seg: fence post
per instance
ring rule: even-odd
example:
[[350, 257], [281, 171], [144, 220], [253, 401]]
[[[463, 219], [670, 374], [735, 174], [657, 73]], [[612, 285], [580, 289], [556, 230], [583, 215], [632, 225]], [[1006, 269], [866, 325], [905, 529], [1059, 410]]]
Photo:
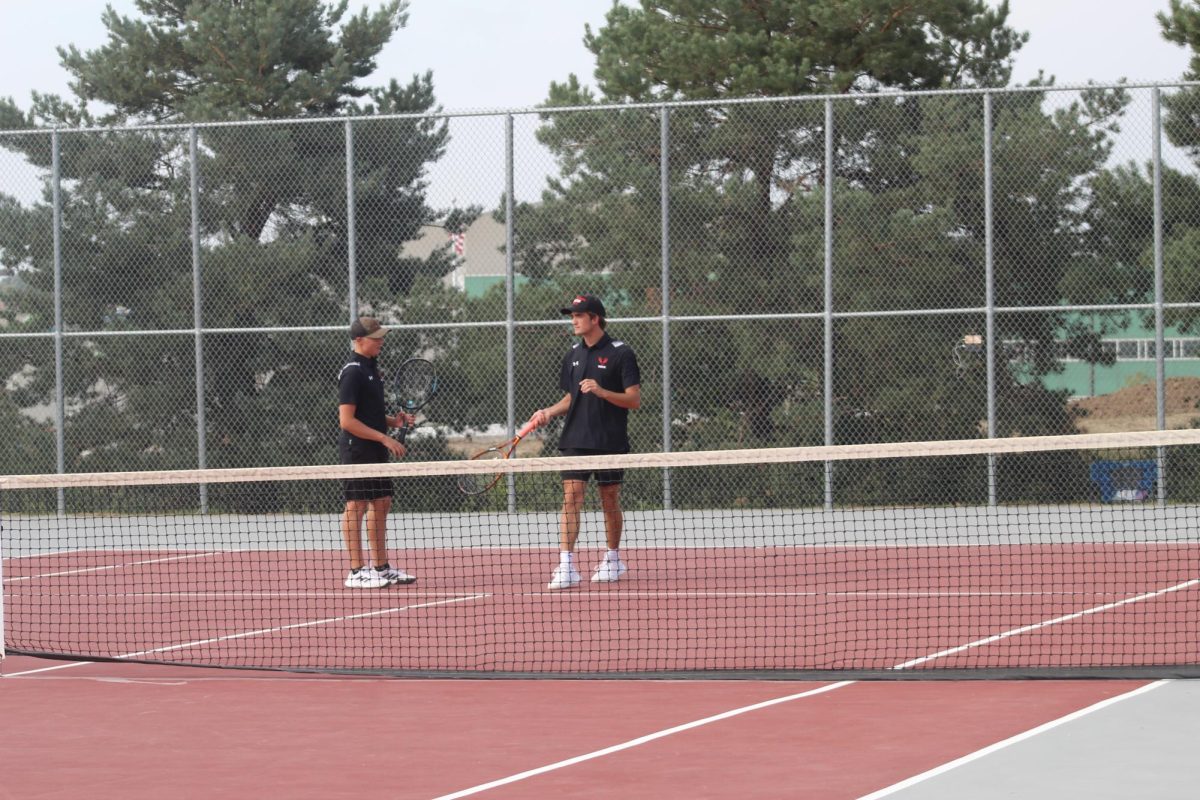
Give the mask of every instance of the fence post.
[[[834, 443], [833, 426], [833, 378], [834, 374], [833, 319], [833, 231], [834, 117], [832, 99], [826, 98], [825, 103], [824, 243], [824, 330], [823, 342], [824, 350], [824, 445], [829, 446]], [[824, 508], [832, 511], [834, 499], [834, 463], [828, 460], [824, 464]]]
[[[65, 474], [65, 402], [63, 318], [62, 209], [60, 147], [59, 131], [56, 127], [51, 133], [52, 161], [52, 192], [54, 296], [55, 334], [54, 338], [55, 370], [56, 465], [58, 474]], [[65, 490], [60, 486], [57, 490], [57, 508], [60, 515], [65, 514]]]
[[[511, 438], [516, 430], [515, 367], [515, 278], [514, 255], [515, 230], [514, 213], [514, 161], [513, 116], [509, 113], [505, 118], [505, 238], [506, 336], [506, 404], [507, 436]], [[507, 479], [508, 511], [515, 512], [516, 508], [515, 476], [509, 472]]]
[[[204, 398], [205, 373], [203, 356], [201, 258], [199, 212], [198, 139], [196, 126], [190, 126], [189, 131], [189, 151], [192, 263], [195, 387], [196, 410], [197, 450], [198, 469], [207, 468], [206, 449], [206, 424]], [[207, 485], [202, 482], [199, 487], [200, 512], [208, 514], [208, 502]]]
[[[1165, 400], [1165, 348], [1163, 226], [1162, 183], [1162, 163], [1161, 144], [1162, 138], [1161, 89], [1157, 86], [1152, 89], [1153, 143], [1153, 215], [1154, 303], [1156, 347], [1156, 422], [1158, 430], [1166, 430]], [[1156, 451], [1157, 483], [1157, 500], [1160, 505], [1166, 502], [1167, 495], [1166, 448], [1160, 445]]]
[[348, 118], [345, 122], [346, 197], [347, 207], [346, 221], [347, 229], [348, 291], [349, 323], [352, 324], [358, 316], [356, 253], [356, 210], [355, 189], [354, 146], [352, 120]]
[[[984, 148], [984, 194], [985, 294], [986, 316], [984, 343], [986, 356], [986, 380], [987, 438], [995, 438], [997, 433], [995, 371], [996, 367], [994, 246], [993, 167], [993, 94], [986, 91], [983, 96], [984, 126], [983, 136]], [[987, 459], [988, 504], [991, 508], [997, 505], [997, 462], [995, 454], [989, 452]]]
[[[662, 348], [662, 447], [664, 452], [672, 452], [671, 364], [670, 305], [670, 204], [669, 195], [670, 179], [669, 172], [670, 158], [669, 154], [670, 140], [670, 108], [662, 106], [660, 121], [660, 197], [661, 219], [661, 283], [660, 292]], [[672, 497], [671, 474], [670, 468], [663, 468], [663, 509], [669, 509], [673, 506]]]

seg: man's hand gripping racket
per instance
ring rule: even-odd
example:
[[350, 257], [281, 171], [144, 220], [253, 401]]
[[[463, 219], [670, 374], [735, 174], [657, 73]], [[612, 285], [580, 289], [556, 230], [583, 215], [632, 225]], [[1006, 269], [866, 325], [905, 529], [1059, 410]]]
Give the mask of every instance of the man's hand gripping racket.
[[416, 424], [415, 413], [428, 404], [436, 394], [438, 389], [438, 382], [432, 363], [424, 359], [409, 359], [402, 364], [393, 382], [392, 390], [393, 398], [393, 406], [397, 408], [396, 415], [398, 424], [394, 438], [404, 445], [408, 434]]
[[[520, 441], [539, 426], [536, 413], [512, 438], [500, 444], [480, 451], [471, 456], [469, 460], [504, 460], [512, 457]], [[503, 475], [503, 472], [464, 474], [459, 476], [457, 483], [459, 490], [468, 495], [479, 495], [485, 493], [498, 483]]]

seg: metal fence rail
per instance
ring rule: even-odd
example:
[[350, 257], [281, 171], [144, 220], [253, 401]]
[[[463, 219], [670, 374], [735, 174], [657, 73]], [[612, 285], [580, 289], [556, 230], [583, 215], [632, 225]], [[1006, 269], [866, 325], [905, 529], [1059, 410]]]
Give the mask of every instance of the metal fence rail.
[[[567, 345], [555, 304], [581, 290], [599, 290], [610, 305], [612, 330], [641, 354], [648, 405], [634, 417], [635, 450], [703, 449], [917, 439], [1062, 433], [1064, 396], [1040, 390], [1065, 339], [1085, 344], [1076, 316], [1093, 313], [1111, 333], [1139, 320], [1154, 330], [1156, 428], [1167, 427], [1167, 325], [1188, 327], [1200, 306], [1169, 251], [1200, 218], [1186, 191], [1198, 182], [1185, 152], [1164, 142], [1164, 114], [1196, 85], [1049, 87], [535, 109], [478, 113], [0, 132], [0, 364], [12, 417], [30, 430], [0, 445], [2, 472], [320, 464], [333, 459], [333, 378], [346, 350], [346, 320], [369, 311], [398, 329], [387, 348], [398, 359], [417, 351], [440, 357], [448, 388], [430, 420], [453, 439], [501, 426], [510, 434], [529, 411], [555, 400], [557, 364]], [[490, 219], [504, 228], [496, 290], [473, 297], [448, 279], [471, 264], [447, 242], [417, 255], [410, 246], [422, 236], [466, 235]], [[1004, 501], [1003, 480], [990, 460], [984, 497], [991, 505]], [[1017, 364], [1001, 350], [1005, 342], [1025, 342], [1030, 362]], [[838, 500], [836, 469], [824, 470], [825, 506]], [[980, 335], [978, 357], [957, 358], [967, 335]], [[442, 439], [425, 445], [424, 457], [454, 457]], [[1160, 448], [1158, 500], [1167, 500], [1166, 461]], [[664, 499], [670, 505], [670, 473], [664, 469]]]

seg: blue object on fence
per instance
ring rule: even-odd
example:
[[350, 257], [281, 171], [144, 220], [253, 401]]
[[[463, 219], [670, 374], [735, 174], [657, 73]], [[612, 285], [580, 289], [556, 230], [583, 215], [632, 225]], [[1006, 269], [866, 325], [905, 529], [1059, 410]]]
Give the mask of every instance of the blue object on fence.
[[1100, 494], [1102, 502], [1142, 501], [1152, 496], [1157, 477], [1157, 464], [1152, 460], [1093, 461], [1090, 468], [1090, 479], [1100, 488]]

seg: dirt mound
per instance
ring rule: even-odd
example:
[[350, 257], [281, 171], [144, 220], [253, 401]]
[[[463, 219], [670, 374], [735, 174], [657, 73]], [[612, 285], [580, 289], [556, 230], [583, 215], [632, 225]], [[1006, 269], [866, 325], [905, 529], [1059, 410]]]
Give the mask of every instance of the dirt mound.
[[[1093, 419], [1152, 416], [1156, 415], [1156, 388], [1154, 383], [1141, 383], [1104, 395], [1079, 400], [1073, 403], [1074, 407]], [[1167, 415], [1198, 413], [1197, 406], [1200, 401], [1200, 378], [1178, 377], [1166, 379], [1165, 403]]]
[[[1101, 433], [1146, 430], [1154, 430], [1157, 426], [1155, 384], [1143, 383], [1124, 388], [1106, 395], [1072, 401], [1072, 407], [1077, 413], [1076, 428], [1085, 433]], [[1182, 377], [1167, 379], [1166, 384], [1166, 428], [1171, 429], [1184, 429], [1200, 426], [1200, 378]]]

